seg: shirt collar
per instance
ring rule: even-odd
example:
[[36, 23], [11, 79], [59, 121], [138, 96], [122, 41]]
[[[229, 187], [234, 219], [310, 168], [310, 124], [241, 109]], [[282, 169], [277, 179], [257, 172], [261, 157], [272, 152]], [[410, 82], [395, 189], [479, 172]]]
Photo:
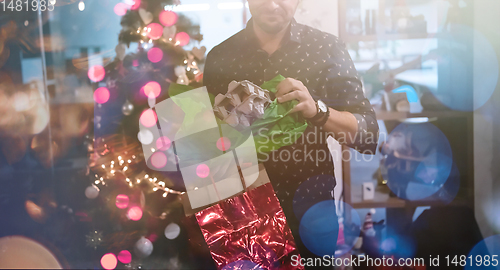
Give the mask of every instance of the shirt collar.
[[290, 25], [290, 37], [289, 35], [290, 40], [299, 43], [301, 43], [302, 39], [301, 37], [303, 28], [302, 25], [297, 23], [295, 19], [292, 19], [292, 21]]
[[[302, 40], [301, 36], [303, 28], [301, 24], [297, 23], [295, 19], [293, 17], [292, 20], [289, 26], [289, 31], [285, 36], [283, 42], [283, 44], [285, 44], [289, 41], [295, 42], [300, 44]], [[244, 42], [248, 45], [249, 42], [253, 45], [258, 46], [258, 41], [253, 28], [253, 18], [251, 18], [247, 23], [246, 27], [244, 31], [245, 35], [244, 36]]]

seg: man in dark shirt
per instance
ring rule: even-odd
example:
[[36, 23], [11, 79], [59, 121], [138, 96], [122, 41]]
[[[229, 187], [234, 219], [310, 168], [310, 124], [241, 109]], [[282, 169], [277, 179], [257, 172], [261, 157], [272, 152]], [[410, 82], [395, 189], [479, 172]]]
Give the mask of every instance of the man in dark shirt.
[[[212, 49], [207, 56], [204, 72], [204, 83], [208, 91], [213, 94], [226, 93], [230, 82], [248, 80], [258, 85], [280, 74], [287, 78], [278, 85], [276, 96], [281, 103], [295, 99], [299, 101], [293, 112], [300, 113], [310, 124], [302, 136], [292, 145], [283, 147], [269, 154], [263, 162], [289, 224], [302, 257], [316, 257], [304, 245], [300, 239], [299, 228], [300, 221], [294, 212], [294, 203], [311, 205], [312, 201], [332, 200], [333, 189], [335, 185], [333, 162], [326, 141], [327, 135], [331, 135], [342, 144], [350, 146], [363, 153], [375, 153], [378, 139], [378, 126], [373, 109], [363, 93], [360, 78], [344, 45], [337, 37], [298, 23], [292, 18], [301, 0], [248, 0], [249, 6], [252, 17], [244, 29]], [[320, 191], [310, 198], [304, 198], [303, 192], [297, 192], [301, 183], [308, 181], [322, 181]], [[331, 177], [329, 181], [319, 180], [323, 174]]]

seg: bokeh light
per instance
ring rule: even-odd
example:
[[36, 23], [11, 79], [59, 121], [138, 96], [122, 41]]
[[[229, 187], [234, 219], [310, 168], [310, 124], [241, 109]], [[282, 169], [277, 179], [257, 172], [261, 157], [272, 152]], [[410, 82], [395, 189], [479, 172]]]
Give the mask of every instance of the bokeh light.
[[93, 184], [92, 185], [86, 188], [85, 191], [85, 196], [89, 199], [94, 199], [98, 197], [100, 191], [98, 187]]
[[138, 137], [139, 141], [144, 145], [148, 145], [152, 143], [154, 138], [154, 136], [152, 132], [149, 130], [145, 129], [140, 131], [139, 130]]
[[128, 10], [128, 6], [124, 3], [123, 3], [119, 2], [121, 3], [116, 4], [114, 8], [115, 15], [122, 16], [126, 14]]
[[33, 102], [33, 98], [28, 95], [27, 93], [22, 92], [18, 92], [13, 95], [12, 100], [12, 104], [15, 110], [15, 111], [19, 112], [26, 111], [32, 108], [35, 104], [35, 102]]
[[[327, 254], [335, 254], [338, 256], [346, 253], [351, 250], [360, 234], [361, 220], [358, 213], [354, 208], [342, 201], [334, 200], [332, 193], [336, 183], [335, 178], [331, 175], [317, 175], [309, 178], [298, 187], [294, 195], [293, 202], [293, 209], [295, 216], [300, 222], [299, 232], [302, 241], [310, 251], [319, 256]], [[336, 209], [339, 209], [342, 215], [351, 217], [348, 219], [344, 217], [343, 230], [340, 230], [339, 222]], [[341, 244], [337, 245], [340, 236]]]
[[144, 94], [148, 97], [152, 97], [156, 98], [160, 95], [161, 91], [161, 87], [159, 83], [155, 81], [151, 81], [144, 85], [143, 90]]
[[337, 219], [335, 203], [333, 199], [332, 200], [324, 201], [316, 204], [307, 210], [300, 221], [299, 231], [300, 237], [305, 246], [313, 253], [319, 256], [330, 255], [335, 254], [339, 229], [338, 219]]
[[161, 151], [165, 151], [169, 149], [171, 145], [171, 142], [169, 138], [165, 136], [162, 136], [156, 140], [156, 145], [157, 149]]
[[152, 242], [154, 242], [158, 239], [158, 235], [154, 233], [153, 233], [149, 235], [145, 238], [148, 239]]
[[500, 255], [500, 235], [495, 235], [487, 238], [477, 244], [470, 252], [467, 257], [467, 264], [464, 268], [465, 270], [474, 269], [500, 269], [499, 257]]
[[143, 126], [147, 127], [151, 127], [155, 125], [156, 125], [157, 120], [157, 116], [155, 112], [153, 110], [149, 109], [147, 109], [141, 114], [140, 118], [140, 122]]
[[172, 240], [178, 237], [180, 233], [180, 226], [175, 223], [170, 223], [165, 229], [164, 234], [166, 238]]
[[130, 8], [131, 10], [135, 10], [139, 9], [141, 4], [141, 0], [132, 0], [133, 3], [131, 7]]
[[177, 23], [178, 17], [178, 16], [175, 12], [167, 10], [165, 11], [160, 12], [159, 17], [160, 23], [163, 25], [168, 27], [173, 25]]
[[140, 220], [142, 218], [143, 212], [141, 208], [137, 206], [134, 206], [129, 209], [127, 213], [127, 217], [131, 220], [136, 221]]
[[117, 265], [117, 259], [115, 255], [111, 253], [106, 253], [108, 254], [103, 255], [101, 259], [101, 264], [104, 269], [109, 269], [107, 270], [114, 269], [115, 269]]
[[231, 146], [231, 142], [229, 138], [225, 137], [222, 137], [218, 139], [216, 145], [219, 150], [223, 151], [227, 151]]
[[163, 28], [160, 24], [156, 23], [152, 23], [147, 26], [149, 29], [148, 37], [153, 40], [156, 40], [160, 38], [163, 34]]
[[339, 227], [339, 233], [342, 233], [344, 238], [344, 244], [337, 247], [336, 255], [342, 255], [350, 251], [356, 243], [357, 240], [360, 235], [361, 228], [362, 224], [361, 218], [359, 215], [358, 211], [348, 204], [342, 201], [336, 200], [336, 204], [343, 210], [344, 216], [350, 215], [350, 220], [343, 218], [343, 229], [341, 232]]
[[415, 245], [411, 239], [407, 237], [400, 236], [392, 232], [388, 232], [386, 237], [381, 241], [380, 248], [382, 252], [387, 255], [386, 257], [390, 256], [394, 256], [397, 258], [412, 258], [415, 254], [416, 250]]
[[94, 82], [98, 82], [104, 79], [105, 75], [105, 69], [100, 65], [97, 65], [90, 67], [88, 71], [88, 78]]
[[118, 255], [118, 259], [121, 263], [126, 264], [130, 263], [132, 259], [132, 257], [131, 253], [127, 250], [121, 250]]
[[163, 57], [163, 52], [160, 48], [154, 47], [147, 52], [147, 54], [148, 58], [151, 62], [156, 63], [161, 61]]
[[116, 196], [115, 204], [117, 208], [122, 209], [124, 209], [128, 207], [129, 203], [129, 197], [127, 195], [123, 194], [120, 194]]
[[109, 90], [105, 87], [100, 87], [96, 89], [93, 95], [96, 103], [102, 104], [106, 103], [109, 99], [110, 98], [110, 94]]
[[176, 34], [175, 38], [178, 44], [176, 44], [180, 46], [184, 46], [188, 44], [189, 44], [190, 40], [190, 36], [186, 33], [184, 32], [180, 32]]
[[446, 204], [450, 203], [454, 200], [457, 195], [460, 188], [460, 173], [456, 164], [454, 163], [453, 162], [450, 174], [448, 178], [444, 184], [437, 192], [435, 195], [438, 199]]
[[383, 165], [387, 168], [387, 185], [395, 195], [403, 199], [412, 200], [419, 200], [430, 196], [436, 193], [445, 183], [450, 175], [451, 169], [453, 163], [451, 147], [445, 135], [435, 126], [429, 123], [413, 124], [402, 123], [391, 132], [386, 143], [383, 147], [382, 152], [386, 157]]
[[209, 176], [210, 172], [210, 168], [205, 164], [201, 164], [197, 166], [196, 170], [196, 174], [201, 178], [205, 178]]
[[167, 163], [167, 156], [162, 152], [156, 152], [152, 154], [150, 159], [151, 161], [151, 163], [155, 168], [160, 169], [164, 167]]
[[453, 110], [466, 111], [472, 111], [476, 110], [485, 104], [491, 97], [498, 83], [499, 69], [498, 57], [493, 46], [487, 38], [480, 32], [469, 26], [455, 23], [451, 23], [448, 27], [454, 31], [444, 31], [437, 35], [437, 42], [436, 59], [439, 72], [439, 77], [438, 84], [436, 89], [431, 89], [435, 97], [446, 106]]
[[313, 206], [318, 203], [327, 200], [333, 200], [333, 197], [330, 191], [334, 189], [336, 183], [335, 178], [331, 175], [318, 175], [310, 177], [299, 186], [296, 191], [294, 195], [293, 206], [294, 213], [297, 219], [301, 220], [303, 215]]

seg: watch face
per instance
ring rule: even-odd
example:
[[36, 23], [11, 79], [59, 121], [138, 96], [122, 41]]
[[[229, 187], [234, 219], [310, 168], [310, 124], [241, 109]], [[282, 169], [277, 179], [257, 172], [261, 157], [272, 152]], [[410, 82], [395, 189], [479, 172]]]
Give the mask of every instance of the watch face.
[[318, 100], [318, 107], [321, 112], [326, 113], [328, 109], [328, 108], [324, 102], [320, 100]]

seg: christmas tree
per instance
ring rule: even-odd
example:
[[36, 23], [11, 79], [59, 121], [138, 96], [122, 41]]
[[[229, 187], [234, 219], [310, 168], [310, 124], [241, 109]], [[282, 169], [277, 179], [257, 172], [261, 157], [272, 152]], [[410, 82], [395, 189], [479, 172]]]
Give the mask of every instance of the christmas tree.
[[[70, 183], [58, 185], [52, 198], [63, 206], [45, 222], [45, 232], [62, 253], [62, 257], [67, 261], [67, 267], [80, 268], [179, 269], [205, 269], [214, 267], [209, 252], [204, 250], [204, 241], [196, 221], [185, 217], [181, 200], [185, 188], [179, 173], [163, 173], [148, 169], [140, 143], [150, 139], [139, 134], [139, 121], [148, 121], [148, 108], [169, 97], [167, 89], [173, 83], [198, 87], [202, 85], [202, 73], [198, 65], [203, 63], [205, 48], [195, 48], [190, 51], [183, 50], [183, 46], [203, 40], [198, 26], [191, 23], [189, 19], [172, 11], [180, 2], [173, 0], [137, 0], [131, 4], [119, 3], [113, 8], [116, 14], [123, 15], [121, 21], [122, 29], [119, 35], [115, 59], [102, 59], [102, 64], [89, 64], [88, 77], [94, 90], [94, 120], [84, 142], [89, 159], [87, 169], [74, 177]], [[169, 149], [170, 141], [155, 142], [158, 149]]]
[[[211, 259], [207, 252], [202, 259], [194, 257], [193, 251], [188, 244], [187, 230], [200, 230], [196, 227], [189, 229], [189, 219], [185, 219], [180, 197], [184, 193], [181, 175], [160, 173], [147, 168], [140, 144], [149, 139], [139, 133], [139, 121], [147, 121], [148, 107], [169, 97], [167, 91], [171, 83], [183, 84], [198, 87], [202, 85], [202, 73], [197, 65], [204, 60], [204, 48], [195, 48], [191, 51], [185, 51], [182, 47], [193, 41], [201, 41], [202, 36], [197, 25], [193, 25], [186, 17], [180, 16], [173, 11], [173, 6], [181, 4], [177, 1], [141, 0], [128, 7], [124, 4], [118, 4], [115, 8], [115, 12], [124, 14], [121, 21], [122, 29], [116, 49], [116, 59], [104, 66], [104, 77], [99, 66], [89, 67], [89, 77], [95, 84], [94, 98], [96, 102], [93, 138], [89, 145], [89, 176], [93, 183], [86, 188], [86, 196], [89, 200], [82, 214], [90, 219], [86, 242], [88, 246], [96, 251], [101, 250], [100, 254], [96, 254], [96, 259], [100, 256], [102, 266], [107, 263], [114, 267], [115, 255], [122, 264], [129, 267], [162, 268], [174, 269], [189, 268], [210, 268]], [[171, 142], [164, 141], [155, 143], [158, 148], [168, 148]], [[132, 53], [124, 53], [133, 45], [137, 45], [137, 51]]]

